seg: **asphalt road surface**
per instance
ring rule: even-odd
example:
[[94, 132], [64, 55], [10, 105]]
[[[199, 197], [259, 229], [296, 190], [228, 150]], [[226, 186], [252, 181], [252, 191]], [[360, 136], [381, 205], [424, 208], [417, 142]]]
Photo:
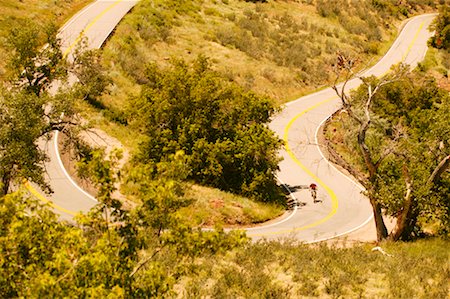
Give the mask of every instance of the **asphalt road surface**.
[[[362, 227], [372, 220], [372, 211], [368, 199], [361, 194], [362, 188], [350, 178], [345, 176], [325, 159], [317, 143], [317, 129], [328, 117], [340, 107], [340, 101], [330, 87], [318, 92], [298, 99], [287, 104], [279, 115], [275, 117], [270, 126], [286, 143], [285, 149], [280, 153], [284, 159], [281, 163], [278, 179], [289, 187], [295, 200], [301, 204], [279, 219], [265, 225], [247, 229], [247, 234], [254, 239], [263, 238], [269, 239], [291, 237], [307, 242], [322, 241], [347, 234]], [[63, 51], [70, 59], [70, 54], [81, 39], [80, 33], [87, 37], [90, 48], [100, 48], [122, 18], [138, 1], [125, 0], [111, 1], [98, 0], [78, 13], [61, 29], [60, 36], [63, 42]], [[46, 145], [51, 161], [46, 165], [49, 179], [54, 192], [51, 196], [39, 194], [31, 185], [29, 190], [44, 201], [51, 200], [55, 210], [60, 214], [62, 219], [70, 219], [79, 211], [87, 212], [96, 203], [95, 199], [75, 184], [63, 167], [54, 139]], [[364, 76], [373, 75], [380, 76], [388, 72], [392, 65], [403, 62], [415, 67], [425, 56], [427, 49], [427, 41], [431, 34], [427, 29], [435, 15], [422, 15], [412, 19], [406, 24], [390, 49], [380, 61], [365, 72]], [[311, 183], [318, 184], [318, 198], [321, 202], [314, 203], [308, 188]], [[355, 88], [361, 83], [355, 79], [348, 83], [348, 88]]]

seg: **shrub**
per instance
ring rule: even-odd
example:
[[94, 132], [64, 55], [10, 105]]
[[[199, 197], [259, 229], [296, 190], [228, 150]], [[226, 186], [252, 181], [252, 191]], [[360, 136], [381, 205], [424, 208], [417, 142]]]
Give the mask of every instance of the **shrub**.
[[147, 140], [141, 143], [140, 152], [134, 159], [139, 162], [148, 163], [158, 162], [181, 150], [186, 154], [191, 171], [190, 178], [202, 184], [211, 186], [267, 201], [279, 199], [274, 174], [278, 167], [278, 158], [277, 151], [282, 143], [265, 125], [276, 110], [270, 100], [245, 91], [224, 79], [210, 69], [207, 59], [200, 56], [191, 67], [182, 61], [174, 61], [171, 69], [161, 70], [152, 63], [146, 71], [148, 81], [139, 97], [132, 100], [130, 121], [147, 136]]
[[429, 43], [434, 47], [440, 49], [446, 49], [450, 51], [450, 6], [443, 5], [440, 9], [439, 14], [433, 26], [436, 32], [434, 36], [431, 38]]

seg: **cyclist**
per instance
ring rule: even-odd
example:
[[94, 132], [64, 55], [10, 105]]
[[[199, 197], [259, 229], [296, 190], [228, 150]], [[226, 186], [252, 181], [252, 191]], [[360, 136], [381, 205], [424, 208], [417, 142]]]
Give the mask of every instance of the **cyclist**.
[[315, 183], [311, 183], [309, 187], [311, 193], [312, 199], [313, 197], [314, 202], [317, 202], [317, 185]]

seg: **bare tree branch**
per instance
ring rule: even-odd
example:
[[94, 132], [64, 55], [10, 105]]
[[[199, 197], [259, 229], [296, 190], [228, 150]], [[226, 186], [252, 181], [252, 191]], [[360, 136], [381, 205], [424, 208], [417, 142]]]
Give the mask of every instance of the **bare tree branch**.
[[430, 176], [427, 182], [427, 185], [431, 185], [435, 183], [445, 171], [449, 168], [450, 164], [450, 154], [440, 161], [440, 162], [433, 172]]
[[162, 251], [162, 250], [166, 245], [165, 243], [164, 245], [156, 250], [152, 255], [148, 257], [144, 260], [139, 263], [133, 270], [130, 274], [129, 277], [133, 277], [140, 269], [155, 257], [158, 253]]
[[405, 229], [406, 223], [409, 218], [413, 204], [412, 196], [413, 186], [412, 179], [409, 173], [408, 169], [405, 164], [403, 167], [403, 176], [405, 180], [406, 191], [401, 209], [398, 212], [396, 224], [389, 237], [394, 241], [399, 240], [401, 236]]

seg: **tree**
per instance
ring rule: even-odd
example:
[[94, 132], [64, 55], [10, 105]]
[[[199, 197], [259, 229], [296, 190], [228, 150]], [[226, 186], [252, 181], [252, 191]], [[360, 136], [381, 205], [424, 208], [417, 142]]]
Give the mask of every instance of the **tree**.
[[99, 204], [86, 215], [77, 215], [75, 224], [70, 224], [59, 221], [57, 216], [48, 207], [22, 193], [17, 192], [0, 197], [2, 216], [0, 220], [0, 297], [120, 297], [141, 298], [171, 296], [175, 295], [174, 284], [188, 274], [209, 255], [223, 254], [231, 249], [247, 244], [248, 240], [242, 232], [225, 233], [223, 230], [205, 231], [194, 229], [180, 222], [175, 215], [180, 203], [179, 194], [183, 192], [183, 187], [173, 179], [184, 172], [185, 166], [181, 152], [170, 161], [162, 162], [157, 166], [163, 175], [157, 177], [148, 176], [144, 169], [136, 170], [136, 177], [141, 177], [139, 193], [141, 200], [134, 208], [125, 208], [113, 195], [115, 181], [119, 178], [115, 165], [116, 154], [105, 160], [102, 151], [95, 151], [80, 162], [83, 174], [89, 177], [99, 190]]
[[13, 184], [21, 183], [25, 179], [38, 184], [46, 191], [51, 192], [50, 186], [44, 180], [44, 163], [48, 158], [40, 143], [51, 137], [52, 132], [56, 130], [66, 133], [72, 138], [76, 138], [76, 111], [74, 103], [78, 98], [84, 99], [88, 98], [92, 100], [99, 96], [109, 82], [98, 65], [98, 55], [94, 52], [85, 51], [80, 47], [76, 52], [76, 58], [71, 71], [81, 80], [73, 88], [66, 80], [70, 68], [60, 50], [60, 40], [56, 37], [57, 31], [55, 25], [48, 25], [40, 26], [29, 20], [21, 21], [12, 27], [6, 38], [6, 44], [10, 51], [7, 66], [8, 82], [3, 82], [0, 89], [0, 196], [9, 192]]
[[101, 106], [97, 99], [100, 96], [104, 93], [107, 88], [112, 82], [111, 78], [107, 75], [105, 70], [101, 63], [101, 52], [97, 49], [87, 50], [87, 39], [83, 39], [77, 46], [73, 55], [74, 57], [70, 71], [75, 75], [77, 80], [74, 84], [74, 89], [78, 98], [82, 99], [95, 106]]
[[54, 81], [64, 79], [67, 74], [66, 64], [60, 49], [60, 40], [56, 37], [57, 31], [57, 27], [53, 24], [41, 26], [30, 20], [19, 20], [10, 30], [6, 38], [6, 45], [9, 51], [9, 56], [7, 66], [8, 76], [12, 84], [20, 89], [34, 94], [38, 96], [49, 88]]
[[395, 188], [392, 187], [379, 193], [387, 213], [397, 218], [397, 223], [390, 235], [390, 239], [408, 239], [412, 236], [420, 234], [421, 228], [425, 220], [431, 219], [442, 232], [448, 229], [450, 204], [448, 200], [450, 179], [448, 174], [450, 155], [448, 135], [450, 131], [450, 127], [444, 119], [448, 112], [449, 97], [447, 91], [439, 89], [433, 79], [427, 78], [413, 77], [394, 84], [380, 93], [379, 105], [374, 110], [376, 114], [388, 119], [394, 128], [400, 128], [402, 134], [389, 160], [386, 169], [382, 169], [381, 176], [384, 182], [390, 182], [392, 186], [399, 186]]
[[442, 5], [439, 10], [439, 16], [434, 20], [433, 26], [435, 31], [435, 35], [429, 39], [429, 44], [432, 46], [439, 49], [445, 49], [450, 50], [450, 6], [446, 5]]
[[36, 200], [28, 197], [26, 193], [17, 192], [0, 197], [0, 205], [2, 212], [2, 216], [0, 220], [0, 297], [4, 298], [23, 297], [40, 297], [67, 296], [76, 289], [75, 285], [70, 285], [72, 275], [74, 270], [81, 258], [89, 249], [80, 230], [72, 226], [59, 222], [56, 215]]
[[230, 83], [211, 70], [207, 58], [199, 56], [191, 68], [183, 61], [174, 61], [172, 69], [160, 70], [154, 63], [147, 67], [147, 84], [143, 87], [141, 95], [132, 101], [132, 106], [129, 111], [129, 122], [137, 128], [145, 135], [145, 140], [140, 145], [140, 152], [134, 160], [145, 163], [157, 163], [181, 150], [187, 157], [187, 162], [191, 170], [187, 177], [199, 183], [242, 194], [256, 197], [262, 200], [272, 200], [279, 195], [274, 176], [279, 160], [277, 153], [282, 143], [266, 125], [277, 110], [269, 99], [258, 96], [251, 92], [246, 92], [235, 85]]
[[[95, 98], [96, 87], [86, 87], [86, 81], [81, 82], [83, 93], [75, 92], [64, 85], [63, 81], [66, 72], [64, 59], [59, 50], [59, 44], [54, 31], [41, 31], [38, 25], [27, 23], [30, 27], [25, 28], [26, 34], [38, 34], [29, 37], [14, 29], [8, 39], [12, 50], [9, 65], [16, 68], [9, 70], [10, 82], [0, 88], [0, 173], [1, 179], [0, 204], [2, 215], [0, 222], [0, 297], [135, 297], [139, 298], [171, 294], [173, 285], [189, 269], [187, 259], [232, 248], [247, 241], [241, 233], [205, 232], [199, 231], [173, 221], [177, 207], [166, 209], [181, 190], [172, 188], [172, 180], [162, 181], [160, 186], [148, 182], [148, 188], [155, 188], [155, 192], [146, 195], [141, 206], [137, 210], [127, 209], [113, 196], [120, 174], [115, 168], [116, 159], [121, 155], [106, 158], [102, 151], [85, 152], [81, 163], [80, 172], [89, 177], [97, 188], [99, 204], [87, 215], [79, 215], [76, 224], [63, 223], [48, 207], [22, 193], [11, 192], [13, 183], [17, 190], [23, 179], [30, 180], [49, 190], [43, 176], [46, 154], [38, 145], [39, 141], [49, 138], [53, 129], [66, 132], [69, 126], [76, 125], [72, 120], [76, 112], [73, 103], [77, 94]], [[167, 160], [167, 166], [162, 162], [157, 165], [159, 174], [180, 173], [180, 169], [169, 165], [176, 164]], [[90, 70], [84, 65], [74, 70], [84, 80], [91, 74], [99, 74], [98, 69]], [[160, 205], [158, 218], [152, 218], [153, 205]], [[60, 84], [58, 92], [49, 92], [56, 80]], [[90, 53], [77, 62], [93, 61]], [[156, 228], [160, 234], [149, 234]], [[148, 190], [143, 181], [142, 190]], [[42, 48], [39, 43], [48, 41]], [[147, 223], [142, 219], [151, 219]]]
[[[335, 82], [334, 89], [342, 101], [342, 111], [347, 113], [350, 123], [357, 128], [347, 132], [350, 141], [346, 145], [358, 154], [359, 163], [363, 166], [364, 174], [358, 173], [353, 166], [349, 166], [353, 173], [365, 188], [373, 209], [378, 241], [388, 237], [394, 240], [408, 239], [421, 228], [418, 222], [421, 218], [430, 218], [437, 215], [442, 224], [448, 223], [448, 215], [449, 205], [444, 192], [448, 189], [449, 179], [447, 175], [449, 155], [448, 138], [445, 137], [449, 129], [442, 116], [447, 112], [448, 94], [438, 89], [433, 81], [423, 80], [421, 85], [417, 85], [416, 78], [407, 77], [406, 67], [400, 65], [391, 73], [381, 78], [360, 78], [363, 84], [349, 96], [346, 90], [346, 84], [353, 75], [355, 61], [340, 54], [336, 66], [337, 79], [344, 77], [344, 82], [339, 88]], [[397, 224], [389, 235], [382, 216], [383, 211], [397, 219]]]
[[[189, 202], [183, 197], [185, 185], [182, 181], [188, 172], [184, 154], [179, 152], [163, 161], [153, 165], [141, 165], [133, 169], [127, 180], [132, 180], [138, 187], [135, 195], [138, 201], [133, 208], [125, 208], [119, 200], [115, 199], [113, 193], [116, 183], [120, 178], [116, 160], [121, 157], [113, 152], [106, 160], [103, 150], [94, 150], [80, 161], [80, 173], [97, 187], [99, 203], [89, 214], [80, 216], [79, 221], [97, 255], [103, 255], [107, 252], [110, 264], [104, 264], [108, 272], [103, 274], [94, 273], [100, 281], [107, 279], [107, 291], [119, 287], [126, 295], [138, 298], [171, 294], [174, 283], [185, 274], [192, 259], [207, 254], [221, 253], [246, 243], [247, 239], [242, 232], [225, 233], [221, 230], [204, 232], [182, 223], [177, 216], [177, 210]], [[89, 275], [90, 264], [97, 263], [86, 257], [86, 269], [79, 276]]]
[[61, 113], [65, 112], [69, 117], [71, 113], [70, 104], [70, 97], [66, 97], [61, 94], [56, 96], [42, 95], [38, 96], [25, 90], [8, 90], [4, 87], [0, 87], [0, 173], [1, 185], [0, 196], [8, 193], [13, 183], [20, 183], [24, 178], [38, 184], [46, 190], [51, 190], [43, 178], [44, 169], [44, 163], [47, 157], [44, 151], [39, 145], [39, 141], [49, 137], [53, 130], [65, 131], [74, 123], [66, 118], [61, 118]]

